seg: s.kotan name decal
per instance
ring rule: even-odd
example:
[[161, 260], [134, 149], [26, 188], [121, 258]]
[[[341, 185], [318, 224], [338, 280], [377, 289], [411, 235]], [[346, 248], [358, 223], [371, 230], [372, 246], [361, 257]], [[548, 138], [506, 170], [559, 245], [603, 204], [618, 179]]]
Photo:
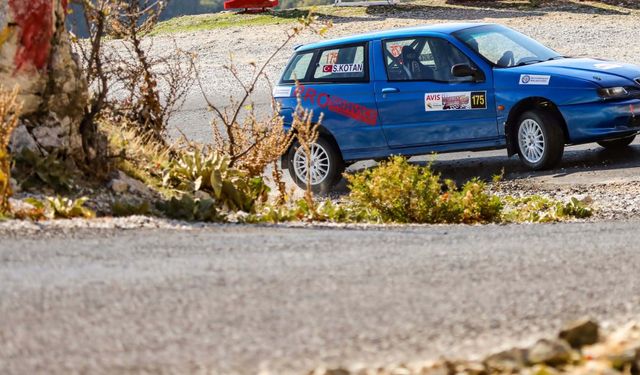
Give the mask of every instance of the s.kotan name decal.
[[322, 71], [325, 73], [360, 73], [364, 71], [364, 64], [327, 64], [322, 67]]

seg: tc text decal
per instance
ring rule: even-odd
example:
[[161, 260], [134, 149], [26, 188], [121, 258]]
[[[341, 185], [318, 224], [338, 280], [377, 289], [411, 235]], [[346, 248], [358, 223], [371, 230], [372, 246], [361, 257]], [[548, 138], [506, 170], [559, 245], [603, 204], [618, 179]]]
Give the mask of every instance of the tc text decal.
[[327, 94], [322, 92], [318, 92], [312, 88], [308, 88], [303, 85], [299, 85], [295, 91], [296, 96], [299, 96], [303, 102], [307, 102], [312, 105], [316, 105], [323, 109], [327, 109], [332, 112], [342, 115], [373, 126], [377, 124], [377, 110], [375, 109], [368, 108], [362, 105], [345, 100], [336, 96]]

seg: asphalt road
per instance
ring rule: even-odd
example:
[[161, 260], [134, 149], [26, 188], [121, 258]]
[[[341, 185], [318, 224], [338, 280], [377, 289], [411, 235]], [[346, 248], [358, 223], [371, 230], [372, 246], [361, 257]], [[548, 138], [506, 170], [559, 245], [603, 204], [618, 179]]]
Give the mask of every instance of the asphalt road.
[[302, 373], [320, 364], [380, 363], [477, 354], [552, 333], [564, 322], [585, 315], [618, 323], [640, 315], [640, 251], [637, 228], [640, 222], [604, 222], [555, 225], [459, 226], [398, 227], [394, 229], [315, 229], [245, 226], [216, 226], [195, 230], [81, 231], [66, 233], [47, 232], [28, 237], [6, 234], [0, 239], [0, 374], [61, 373], [187, 373], [252, 374], [267, 368], [274, 374]]

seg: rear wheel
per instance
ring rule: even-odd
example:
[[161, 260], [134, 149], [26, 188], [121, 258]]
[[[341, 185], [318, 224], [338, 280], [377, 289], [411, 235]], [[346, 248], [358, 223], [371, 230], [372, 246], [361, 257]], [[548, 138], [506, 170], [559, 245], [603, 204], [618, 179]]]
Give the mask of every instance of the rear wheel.
[[323, 138], [319, 138], [311, 147], [311, 157], [310, 170], [307, 161], [307, 157], [304, 150], [297, 141], [293, 145], [290, 150], [288, 156], [288, 165], [289, 173], [295, 183], [302, 189], [306, 189], [307, 172], [310, 171], [311, 186], [313, 192], [318, 193], [324, 193], [329, 192], [340, 179], [345, 169], [344, 163], [339, 152], [332, 143]]
[[561, 160], [564, 149], [564, 136], [559, 121], [550, 113], [538, 110], [535, 110], [526, 112], [520, 117], [516, 134], [519, 154], [521, 161], [529, 168], [533, 170], [540, 170], [550, 168], [554, 166]]
[[634, 140], [636, 136], [637, 135], [634, 135], [618, 139], [610, 140], [606, 140], [597, 142], [599, 145], [605, 148], [610, 149], [618, 149], [623, 148], [631, 144]]

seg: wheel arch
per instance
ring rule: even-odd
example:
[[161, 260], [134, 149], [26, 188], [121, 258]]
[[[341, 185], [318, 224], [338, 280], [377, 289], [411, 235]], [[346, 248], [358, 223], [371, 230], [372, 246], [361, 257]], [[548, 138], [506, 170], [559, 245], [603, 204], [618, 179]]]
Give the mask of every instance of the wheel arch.
[[[340, 148], [335, 138], [331, 132], [324, 126], [320, 125], [318, 128], [319, 136], [331, 143], [335, 149], [344, 163], [344, 159]], [[289, 148], [281, 157], [281, 169], [289, 169], [288, 156], [293, 146], [293, 142]]]
[[532, 110], [542, 110], [551, 113], [560, 123], [564, 137], [564, 143], [569, 143], [570, 139], [567, 124], [557, 105], [552, 101], [543, 97], [528, 97], [518, 102], [510, 111], [505, 124], [505, 134], [507, 145], [508, 157], [518, 153], [516, 135], [518, 123], [518, 120], [523, 113]]

